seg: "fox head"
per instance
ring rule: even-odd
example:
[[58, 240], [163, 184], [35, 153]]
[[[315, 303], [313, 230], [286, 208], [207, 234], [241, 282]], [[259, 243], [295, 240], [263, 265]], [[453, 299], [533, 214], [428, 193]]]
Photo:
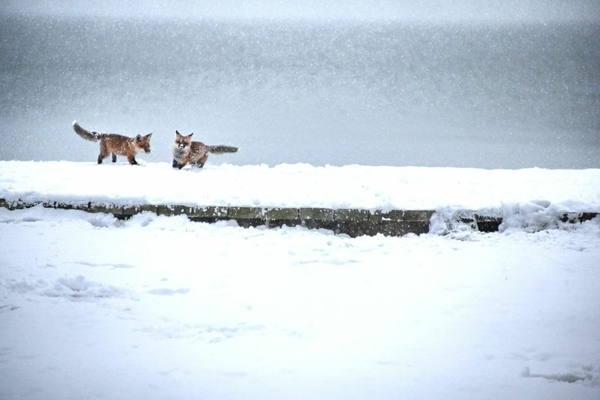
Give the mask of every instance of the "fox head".
[[186, 136], [181, 135], [176, 129], [176, 134], [174, 146], [179, 149], [181, 150], [191, 146], [192, 138], [193, 133], [190, 134]]
[[142, 136], [138, 134], [135, 138], [135, 144], [137, 147], [142, 149], [145, 153], [149, 153], [151, 152], [150, 141], [152, 134], [151, 132], [150, 134], [143, 136]]

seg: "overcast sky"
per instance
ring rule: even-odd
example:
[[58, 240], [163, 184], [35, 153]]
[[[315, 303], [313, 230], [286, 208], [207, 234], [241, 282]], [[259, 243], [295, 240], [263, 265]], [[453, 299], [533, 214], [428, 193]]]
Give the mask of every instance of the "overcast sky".
[[171, 17], [251, 19], [259, 18], [274, 19], [312, 19], [331, 20], [350, 19], [373, 20], [390, 20], [511, 22], [525, 21], [546, 22], [561, 20], [587, 20], [600, 21], [600, 0], [341, 0], [151, 0], [147, 1], [129, 0], [104, 0], [100, 1], [72, 0], [0, 0], [0, 13], [5, 14], [19, 13], [60, 15], [78, 15], [128, 17]]

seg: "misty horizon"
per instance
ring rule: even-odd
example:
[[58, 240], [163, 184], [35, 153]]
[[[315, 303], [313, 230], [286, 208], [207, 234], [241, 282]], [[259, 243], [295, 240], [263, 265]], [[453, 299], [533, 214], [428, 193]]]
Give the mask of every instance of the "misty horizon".
[[110, 0], [95, 4], [73, 0], [54, 0], [42, 2], [9, 0], [0, 5], [0, 14], [33, 16], [38, 15], [73, 17], [104, 17], [134, 19], [203, 19], [230, 20], [306, 20], [330, 22], [339, 21], [397, 21], [443, 23], [447, 22], [482, 23], [542, 23], [565, 22], [600, 22], [600, 2], [592, 0], [563, 1], [559, 0], [544, 1], [540, 0], [519, 1], [515, 0], [482, 2], [474, 0], [441, 1], [443, 0], [395, 1], [384, 0], [373, 2], [331, 0], [327, 1], [307, 0], [300, 2], [290, 2], [279, 0], [239, 1], [233, 0], [208, 0], [200, 3], [188, 0], [168, 1], [157, 0], [141, 3], [131, 0]]

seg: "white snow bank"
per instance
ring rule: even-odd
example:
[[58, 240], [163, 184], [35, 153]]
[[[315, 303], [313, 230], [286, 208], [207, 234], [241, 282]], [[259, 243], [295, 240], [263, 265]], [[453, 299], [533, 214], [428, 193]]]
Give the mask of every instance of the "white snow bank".
[[521, 170], [491, 170], [460, 168], [378, 167], [352, 165], [340, 167], [329, 166], [317, 167], [304, 164], [284, 164], [271, 167], [264, 165], [235, 166], [231, 165], [208, 165], [203, 169], [174, 170], [167, 163], [150, 163], [135, 167], [121, 163], [115, 165], [71, 162], [33, 162], [1, 161], [0, 166], [0, 197], [9, 200], [43, 201], [112, 203], [123, 205], [146, 204], [177, 204], [197, 206], [305, 207], [379, 209], [383, 210], [402, 209], [486, 209], [505, 210], [515, 205], [542, 205], [565, 212], [600, 212], [600, 169], [572, 170], [525, 169]]

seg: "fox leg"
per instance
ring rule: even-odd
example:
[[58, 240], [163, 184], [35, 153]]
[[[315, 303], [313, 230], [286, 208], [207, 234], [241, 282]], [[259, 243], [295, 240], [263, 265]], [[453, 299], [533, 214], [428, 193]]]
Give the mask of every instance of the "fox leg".
[[103, 160], [110, 155], [107, 153], [103, 153], [102, 150], [98, 156], [97, 162], [98, 164], [102, 164]]
[[181, 169], [186, 165], [183, 163], [179, 163], [177, 160], [173, 159], [172, 167], [175, 168]]
[[100, 142], [100, 152], [97, 160], [98, 164], [102, 164], [103, 160], [110, 154], [104, 141], [102, 139]]
[[117, 160], [117, 157], [115, 153], [112, 153], [112, 161], [114, 164]]
[[208, 157], [208, 153], [205, 153], [205, 155], [199, 159], [196, 163], [196, 165], [198, 168], [202, 168], [207, 160]]
[[137, 161], [136, 161], [134, 156], [132, 155], [130, 156], [128, 156], [128, 160], [131, 165], [138, 165]]

